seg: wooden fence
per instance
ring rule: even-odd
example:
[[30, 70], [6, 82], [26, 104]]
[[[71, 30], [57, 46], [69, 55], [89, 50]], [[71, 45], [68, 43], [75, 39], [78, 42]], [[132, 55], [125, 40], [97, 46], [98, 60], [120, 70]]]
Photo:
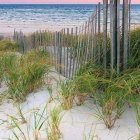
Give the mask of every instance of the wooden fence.
[[131, 23], [130, 14], [131, 14], [130, 7], [130, 0], [123, 0], [123, 5], [120, 5], [120, 0], [103, 0], [103, 4], [98, 4], [95, 9], [93, 13], [86, 22], [82, 25], [78, 27], [62, 29], [63, 30], [55, 32], [43, 31], [38, 31], [29, 36], [25, 36], [22, 32], [14, 32], [14, 40], [18, 42], [20, 46], [21, 51], [25, 52], [30, 50], [33, 48], [44, 48], [48, 50], [52, 56], [55, 63], [55, 67], [59, 73], [67, 77], [71, 78], [75, 76], [81, 65], [88, 63], [90, 61], [96, 64], [102, 65], [106, 71], [107, 68], [114, 69], [119, 73], [122, 70], [126, 69], [129, 56], [130, 44], [130, 39], [131, 39], [129, 34], [131, 26], [130, 21]]

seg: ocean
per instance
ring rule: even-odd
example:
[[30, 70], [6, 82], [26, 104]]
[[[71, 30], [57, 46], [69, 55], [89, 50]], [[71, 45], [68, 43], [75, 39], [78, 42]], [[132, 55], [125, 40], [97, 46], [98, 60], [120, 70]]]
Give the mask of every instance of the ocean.
[[[31, 4], [21, 4], [23, 5], [15, 4], [9, 4], [5, 5], [0, 5], [0, 33], [9, 32], [14, 30], [14, 28], [18, 30], [22, 30], [26, 32], [28, 32], [41, 29], [41, 30], [45, 29], [52, 30], [60, 30], [65, 27], [65, 28], [69, 28], [81, 25], [86, 21], [87, 21], [95, 9], [96, 5], [86, 4], [73, 4], [68, 5], [64, 4], [50, 4], [52, 5], [44, 4], [35, 4], [37, 5]], [[131, 22], [136, 23], [140, 23], [140, 5], [132, 5], [131, 8]]]

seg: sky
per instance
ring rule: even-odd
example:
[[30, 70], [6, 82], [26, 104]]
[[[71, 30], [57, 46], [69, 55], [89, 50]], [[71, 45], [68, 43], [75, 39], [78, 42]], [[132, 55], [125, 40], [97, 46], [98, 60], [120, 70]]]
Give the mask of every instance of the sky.
[[[57, 4], [61, 4], [59, 3], [66, 4], [71, 4], [69, 3], [74, 4], [79, 4], [79, 3], [83, 4], [86, 3], [84, 4], [88, 3], [86, 4], [91, 3], [95, 3], [95, 4], [99, 2], [102, 2], [102, 0], [0, 0], [0, 3], [3, 4], [7, 4], [12, 3], [10, 4], [14, 3], [12, 4], [16, 3], [14, 4], [19, 3], [24, 3], [22, 4], [27, 3], [39, 3], [46, 4], [44, 3], [51, 4], [55, 4], [53, 3]], [[140, 0], [132, 0], [132, 3], [136, 3], [134, 4], [139, 3], [140, 3]]]

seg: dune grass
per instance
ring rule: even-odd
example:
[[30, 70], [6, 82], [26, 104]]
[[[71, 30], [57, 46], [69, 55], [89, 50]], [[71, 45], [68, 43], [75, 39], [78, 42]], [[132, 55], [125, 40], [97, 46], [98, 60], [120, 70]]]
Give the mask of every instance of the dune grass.
[[136, 111], [136, 119], [139, 131], [138, 138], [138, 140], [140, 140], [140, 103], [137, 103], [137, 101], [134, 105], [135, 113]]
[[[107, 128], [111, 129], [114, 125], [116, 121], [121, 115], [124, 111], [128, 103], [132, 105], [132, 101], [134, 101], [134, 98], [137, 99], [137, 102], [140, 103], [140, 98], [138, 98], [140, 94], [140, 80], [139, 82], [140, 76], [140, 71], [139, 66], [136, 68], [130, 68], [124, 71], [119, 75], [114, 71], [116, 70], [110, 71], [112, 70], [108, 69], [104, 71], [103, 67], [95, 64], [91, 62], [89, 62], [81, 67], [77, 74], [75, 78], [77, 82], [76, 84], [80, 93], [88, 93], [88, 95], [94, 99], [97, 105], [97, 116], [102, 120], [103, 120]], [[138, 108], [138, 103], [137, 106]]]
[[49, 140], [59, 140], [61, 137], [61, 132], [59, 127], [60, 125], [61, 119], [62, 121], [63, 115], [60, 113], [63, 111], [61, 106], [56, 106], [58, 107], [55, 107], [51, 110], [49, 115], [49, 119], [47, 123], [47, 130], [46, 128], [47, 138]]
[[45, 74], [49, 71], [50, 65], [50, 59], [48, 53], [47, 53], [44, 51], [36, 51], [34, 50], [30, 52], [26, 54], [25, 54], [19, 58], [17, 57], [15, 63], [12, 63], [12, 67], [8, 69], [7, 68], [6, 77], [6, 83], [8, 87], [8, 93], [10, 97], [16, 101], [24, 101], [29, 92], [30, 93], [34, 91], [40, 87], [44, 84], [44, 78]]
[[[40, 109], [29, 112], [28, 113], [30, 113], [30, 117], [33, 119], [26, 119], [28, 118], [27, 112], [25, 116], [21, 108], [17, 110], [21, 112], [19, 113], [15, 116], [8, 115], [9, 119], [9, 121], [3, 120], [3, 124], [6, 123], [9, 127], [10, 132], [11, 130], [11, 134], [9, 138], [6, 139], [13, 140], [28, 140], [32, 139], [37, 140], [43, 139], [52, 140], [59, 140], [61, 136], [61, 133], [59, 127], [61, 121], [63, 117], [63, 115], [61, 115], [62, 109], [62, 107], [60, 106], [55, 107], [49, 111], [48, 112], [47, 106], [48, 108], [48, 104], [45, 105], [45, 106]], [[21, 120], [29, 120], [24, 123], [21, 122]]]
[[6, 40], [0, 40], [0, 51], [17, 51], [19, 47], [18, 44], [12, 41]]
[[[139, 106], [140, 102], [140, 65], [140, 51], [139, 47], [140, 43], [139, 39], [140, 37], [140, 28], [131, 32], [130, 53], [128, 64], [128, 69], [123, 71], [118, 75], [115, 70], [110, 70], [110, 41], [108, 37], [107, 54], [107, 70], [105, 71], [102, 65], [97, 65], [91, 60], [84, 65], [81, 66], [76, 76], [71, 80], [60, 81], [59, 85], [60, 89], [59, 93], [60, 98], [64, 111], [72, 108], [75, 97], [80, 93], [80, 95], [85, 94], [90, 97], [94, 100], [97, 106], [97, 116], [103, 121], [105, 125], [108, 129], [112, 129], [116, 122], [121, 116], [125, 110], [127, 106], [127, 104], [134, 105], [136, 114], [137, 122], [138, 126], [140, 126]], [[10, 98], [16, 101], [24, 101], [27, 95], [32, 92], [36, 90], [44, 84], [44, 77], [48, 72], [51, 64], [49, 55], [46, 51], [42, 50], [33, 50], [25, 54], [20, 57], [13, 55], [4, 56], [0, 57], [0, 61], [2, 64], [0, 67], [0, 73], [1, 75], [0, 80], [5, 79], [8, 87], [8, 91]], [[56, 140], [60, 138], [60, 133], [59, 126], [61, 119], [57, 116], [61, 113], [60, 109], [56, 108], [50, 114], [51, 118], [51, 122], [49, 125], [49, 131], [47, 127], [47, 133], [49, 137], [46, 139], [52, 140]], [[81, 36], [82, 40], [82, 44], [80, 52], [80, 58], [85, 59], [83, 55], [85, 51], [85, 46], [87, 38], [85, 36]], [[35, 133], [35, 139], [38, 140], [39, 132], [43, 125], [44, 121], [42, 122], [35, 122], [36, 126]], [[71, 41], [74, 42], [77, 40], [74, 37], [69, 35], [68, 38], [68, 47], [72, 46]], [[37, 36], [39, 38], [34, 38], [41, 42], [44, 36], [45, 38], [45, 33]], [[74, 56], [78, 55], [76, 49], [71, 48], [70, 50]], [[44, 39], [47, 46], [48, 41], [52, 34], [51, 33]], [[52, 95], [52, 87], [48, 86], [49, 93]], [[14, 119], [13, 122], [21, 132], [20, 128]], [[103, 39], [101, 34], [101, 51], [103, 51], [102, 43]], [[3, 51], [9, 49], [9, 47], [1, 47]], [[101, 54], [101, 62], [103, 61], [103, 57]], [[15, 50], [15, 48], [9, 50], [11, 51]], [[39, 45], [44, 45], [43, 43]], [[35, 119], [36, 121], [36, 114]]]
[[9, 71], [9, 69], [14, 69], [16, 63], [17, 57], [18, 56], [14, 53], [10, 52], [0, 52], [0, 85], [1, 87], [1, 83], [4, 81], [5, 77], [6, 73], [7, 75], [7, 71]]
[[129, 49], [130, 52], [128, 66], [130, 68], [136, 68], [140, 66], [140, 56], [139, 58], [140, 54], [140, 28], [136, 28], [135, 30], [131, 31], [130, 35], [131, 35], [130, 50]]
[[60, 81], [59, 83], [60, 89], [59, 93], [60, 99], [62, 101], [60, 101], [64, 110], [68, 110], [72, 108], [73, 107], [74, 99], [76, 95], [75, 92], [76, 94], [76, 87], [75, 82], [67, 80], [65, 81]]
[[15, 59], [16, 56], [14, 52], [15, 52], [17, 51], [19, 47], [17, 43], [14, 42], [9, 40], [1, 39], [0, 42], [0, 86], [1, 88], [1, 84], [2, 82], [4, 77], [4, 73], [9, 69], [10, 69], [12, 63], [14, 63]]

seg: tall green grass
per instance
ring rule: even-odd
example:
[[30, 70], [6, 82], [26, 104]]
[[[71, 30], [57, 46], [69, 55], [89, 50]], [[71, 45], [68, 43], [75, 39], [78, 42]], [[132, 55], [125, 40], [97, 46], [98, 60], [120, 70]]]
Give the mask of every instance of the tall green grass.
[[39, 51], [32, 51], [28, 53], [23, 55], [21, 58], [17, 58], [16, 63], [12, 68], [7, 70], [6, 78], [6, 82], [8, 87], [8, 92], [11, 98], [17, 101], [23, 101], [27, 95], [29, 93], [34, 91], [44, 84], [44, 78], [45, 74], [49, 71], [50, 65], [50, 59], [48, 53], [44, 52], [46, 51], [41, 51], [37, 50]]
[[115, 71], [110, 71], [112, 70], [108, 69], [104, 71], [103, 67], [92, 63], [92, 61], [81, 67], [75, 78], [77, 83], [76, 84], [80, 93], [88, 93], [95, 101], [97, 105], [97, 114], [100, 119], [103, 120], [107, 128], [111, 129], [114, 125], [116, 121], [121, 115], [124, 111], [126, 107], [127, 103], [131, 103], [134, 98], [136, 98], [138, 103], [139, 102], [140, 102], [139, 98], [136, 97], [140, 95], [140, 80], [139, 82], [140, 76], [140, 69], [138, 68], [129, 69], [124, 71], [119, 75]]
[[72, 108], [73, 107], [74, 99], [76, 95], [75, 92], [76, 94], [76, 87], [75, 82], [67, 80], [65, 81], [61, 81], [59, 82], [60, 90], [59, 92], [60, 96], [59, 94], [61, 101], [61, 102], [63, 109], [67, 110]]
[[135, 68], [140, 66], [140, 56], [139, 58], [140, 54], [140, 28], [136, 28], [136, 29], [131, 31], [130, 34], [131, 39], [130, 44], [130, 48], [129, 52], [130, 50], [129, 63], [128, 64], [129, 68]]
[[6, 73], [7, 75], [7, 71], [9, 71], [9, 69], [14, 69], [15, 67], [16, 62], [17, 58], [17, 55], [15, 53], [9, 52], [0, 52], [0, 86], [1, 84], [4, 80], [5, 78]]

